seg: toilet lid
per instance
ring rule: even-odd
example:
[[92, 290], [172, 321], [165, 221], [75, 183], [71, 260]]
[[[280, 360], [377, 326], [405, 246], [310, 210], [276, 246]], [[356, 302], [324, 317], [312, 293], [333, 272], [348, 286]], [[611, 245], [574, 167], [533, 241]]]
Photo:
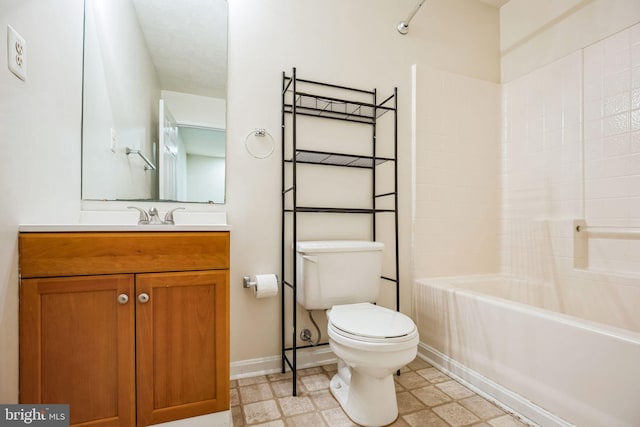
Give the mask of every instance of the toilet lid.
[[368, 303], [361, 303], [359, 304], [337, 305], [332, 307], [330, 314], [330, 321], [333, 326], [343, 331], [353, 335], [369, 338], [391, 338], [405, 336], [411, 333], [415, 330], [415, 325], [409, 317], [399, 312]]

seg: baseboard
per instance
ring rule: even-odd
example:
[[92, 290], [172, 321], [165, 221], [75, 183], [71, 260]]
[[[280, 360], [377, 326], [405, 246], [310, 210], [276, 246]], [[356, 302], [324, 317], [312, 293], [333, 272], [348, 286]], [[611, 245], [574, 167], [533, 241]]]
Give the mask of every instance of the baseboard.
[[[231, 380], [281, 372], [281, 363], [282, 359], [279, 355], [233, 362], [230, 367], [231, 369], [230, 374]], [[297, 369], [301, 369], [335, 363], [337, 359], [328, 346], [298, 350], [296, 364]]]
[[503, 409], [521, 419], [524, 423], [549, 427], [569, 427], [573, 425], [540, 407], [516, 393], [498, 384], [442, 353], [433, 347], [421, 342], [418, 347], [418, 356], [483, 397], [491, 401]]

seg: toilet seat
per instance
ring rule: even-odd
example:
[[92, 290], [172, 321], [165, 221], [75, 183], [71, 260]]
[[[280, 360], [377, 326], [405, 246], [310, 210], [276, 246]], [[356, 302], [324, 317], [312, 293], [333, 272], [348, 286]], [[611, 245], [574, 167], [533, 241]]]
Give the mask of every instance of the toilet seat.
[[399, 343], [413, 340], [418, 332], [412, 319], [402, 313], [368, 303], [359, 303], [334, 306], [328, 313], [330, 331], [352, 340], [369, 343]]

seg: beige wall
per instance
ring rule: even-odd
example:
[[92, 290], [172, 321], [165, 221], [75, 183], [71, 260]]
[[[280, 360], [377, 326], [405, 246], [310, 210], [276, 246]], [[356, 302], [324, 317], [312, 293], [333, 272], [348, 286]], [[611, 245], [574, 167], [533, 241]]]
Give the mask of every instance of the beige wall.
[[[129, 0], [112, 0], [108, 2], [91, 2], [87, 4], [86, 15], [83, 97], [87, 100], [83, 116], [83, 139], [88, 142], [83, 145], [83, 198], [96, 200], [109, 199], [143, 199], [152, 197], [158, 186], [152, 180], [154, 175], [143, 169], [141, 161], [131, 161], [129, 156], [125, 154], [125, 147], [137, 148], [150, 159], [154, 159], [153, 143], [157, 141], [158, 105], [160, 89], [156, 71], [138, 23], [135, 9]], [[115, 132], [117, 140], [115, 150], [111, 150], [111, 131]]]
[[413, 232], [414, 246], [414, 272], [415, 278], [491, 273], [497, 273], [500, 269], [500, 103], [500, 85], [498, 84], [424, 66], [417, 73], [417, 138], [415, 150], [416, 173], [415, 178], [415, 200]]
[[508, 82], [531, 71], [561, 58], [579, 49], [583, 48], [632, 25], [640, 21], [640, 2], [633, 0], [511, 0], [500, 9], [501, 69], [503, 82]]
[[[242, 275], [279, 271], [280, 177], [279, 153], [266, 160], [255, 160], [244, 149], [244, 136], [257, 127], [266, 128], [279, 142], [281, 73], [297, 66], [302, 77], [368, 88], [378, 87], [383, 93], [399, 87], [399, 112], [402, 310], [409, 311], [411, 282], [409, 262], [410, 256], [411, 165], [410, 152], [410, 65], [433, 67], [468, 77], [496, 82], [499, 78], [498, 10], [477, 2], [462, 0], [435, 0], [427, 2], [412, 22], [408, 36], [400, 36], [395, 28], [414, 6], [414, 1], [359, 0], [343, 1], [280, 0], [267, 2], [256, 0], [229, 0], [229, 42], [228, 167], [228, 202], [225, 207], [232, 229], [231, 352], [232, 362], [279, 355], [279, 305], [276, 299], [257, 300], [240, 286]], [[21, 223], [76, 223], [80, 209], [80, 142], [82, 43], [82, 0], [51, 1], [41, 0], [7, 0], [0, 3], [0, 27], [11, 24], [25, 37], [29, 51], [28, 82], [20, 82], [6, 70], [6, 43], [0, 43], [0, 149], [2, 166], [0, 170], [0, 318], [0, 402], [17, 402], [18, 320], [17, 226]], [[210, 209], [206, 207], [186, 205], [190, 209]]]
[[[255, 128], [264, 127], [279, 142], [281, 74], [295, 66], [300, 77], [366, 88], [378, 88], [381, 94], [389, 93], [397, 85], [399, 93], [399, 125], [401, 309], [409, 313], [411, 297], [411, 128], [411, 64], [418, 64], [419, 69], [431, 67], [473, 78], [495, 82], [499, 80], [498, 53], [497, 9], [476, 2], [461, 0], [439, 0], [426, 2], [412, 22], [408, 36], [401, 36], [396, 29], [398, 22], [406, 17], [414, 5], [413, 1], [357, 0], [348, 2], [333, 0], [320, 3], [309, 0], [282, 0], [267, 2], [256, 0], [230, 1], [229, 44], [228, 165], [230, 173], [228, 183], [228, 217], [234, 228], [232, 232], [231, 359], [235, 361], [279, 355], [279, 303], [276, 299], [258, 300], [240, 286], [242, 275], [279, 271], [280, 171], [279, 150], [269, 159], [255, 160], [244, 149], [244, 137]], [[305, 315], [301, 326], [310, 327]]]
[[80, 205], [80, 136], [82, 60], [82, 0], [55, 2], [40, 0], [9, 0], [0, 2], [0, 34], [5, 35], [7, 23], [15, 28], [25, 39], [27, 48], [27, 80], [23, 82], [14, 77], [7, 69], [7, 42], [0, 43], [0, 207], [0, 312], [0, 402], [9, 403], [18, 401], [18, 266], [17, 227], [19, 223], [60, 223], [77, 221]]

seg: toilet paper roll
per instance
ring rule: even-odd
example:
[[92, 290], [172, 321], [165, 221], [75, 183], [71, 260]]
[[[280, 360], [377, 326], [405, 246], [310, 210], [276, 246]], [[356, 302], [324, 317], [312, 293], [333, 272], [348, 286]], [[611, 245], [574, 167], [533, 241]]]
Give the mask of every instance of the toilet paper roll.
[[260, 274], [255, 277], [256, 284], [254, 288], [254, 296], [257, 298], [265, 298], [275, 296], [278, 294], [278, 280], [276, 274]]

